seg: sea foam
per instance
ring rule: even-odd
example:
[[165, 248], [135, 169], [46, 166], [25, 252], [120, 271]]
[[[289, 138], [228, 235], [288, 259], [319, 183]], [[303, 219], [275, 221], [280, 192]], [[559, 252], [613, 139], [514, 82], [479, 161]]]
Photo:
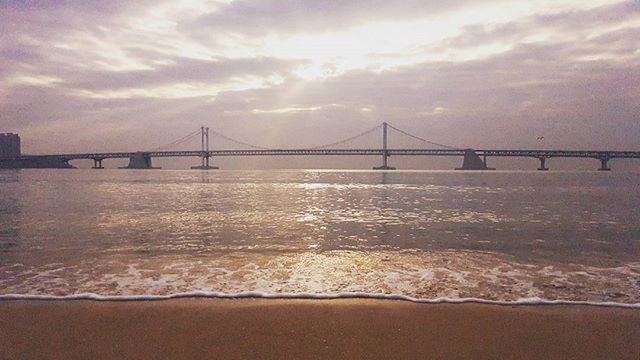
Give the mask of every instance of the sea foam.
[[108, 296], [92, 293], [83, 293], [63, 296], [18, 294], [10, 294], [0, 295], [0, 301], [7, 300], [84, 300], [107, 301], [151, 301], [177, 299], [192, 298], [231, 299], [310, 299], [328, 300], [337, 299], [372, 299], [405, 301], [424, 304], [461, 304], [468, 303], [498, 305], [508, 306], [521, 305], [576, 305], [627, 308], [640, 308], [640, 303], [595, 302], [585, 301], [552, 300], [536, 297], [520, 299], [513, 301], [490, 300], [479, 298], [456, 298], [442, 297], [430, 299], [421, 299], [403, 295], [350, 292], [330, 294], [295, 293], [285, 293], [245, 292], [231, 293], [200, 291], [187, 292], [164, 295], [122, 295]]

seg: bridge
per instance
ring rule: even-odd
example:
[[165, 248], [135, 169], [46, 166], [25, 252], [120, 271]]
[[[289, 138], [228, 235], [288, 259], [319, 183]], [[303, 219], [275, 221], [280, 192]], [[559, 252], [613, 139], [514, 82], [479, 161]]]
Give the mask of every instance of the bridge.
[[[537, 169], [543, 171], [550, 169], [546, 166], [546, 160], [552, 158], [589, 158], [598, 160], [600, 164], [598, 170], [605, 171], [611, 170], [608, 163], [611, 159], [632, 158], [640, 158], [640, 151], [555, 150], [477, 149], [461, 148], [433, 142], [401, 130], [386, 122], [373, 128], [351, 137], [333, 143], [307, 148], [268, 148], [250, 144], [237, 140], [205, 127], [163, 146], [147, 151], [125, 152], [104, 152], [44, 155], [24, 155], [0, 158], [0, 168], [72, 168], [68, 161], [83, 159], [93, 160], [93, 169], [103, 169], [103, 160], [123, 158], [129, 159], [128, 169], [154, 169], [151, 158], [180, 157], [194, 157], [200, 159], [200, 164], [191, 169], [212, 170], [219, 168], [209, 163], [212, 158], [223, 157], [267, 156], [380, 156], [382, 161], [380, 166], [372, 168], [380, 170], [393, 170], [388, 161], [389, 157], [404, 156], [434, 156], [463, 157], [462, 166], [455, 170], [494, 170], [487, 166], [487, 157], [516, 157], [537, 159], [541, 165]], [[351, 148], [346, 145], [366, 136], [375, 135], [381, 130], [380, 147], [359, 147]], [[238, 149], [210, 149], [210, 131], [216, 137], [242, 147]], [[390, 132], [410, 140], [417, 141], [419, 146], [391, 146], [389, 142]], [[179, 146], [198, 137], [200, 138], [200, 150], [173, 150], [167, 149]]]

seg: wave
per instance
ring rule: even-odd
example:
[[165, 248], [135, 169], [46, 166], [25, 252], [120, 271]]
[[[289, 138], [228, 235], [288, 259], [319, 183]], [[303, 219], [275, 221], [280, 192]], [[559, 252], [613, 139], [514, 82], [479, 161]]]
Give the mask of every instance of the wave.
[[149, 301], [192, 298], [230, 299], [318, 299], [322, 300], [341, 299], [372, 299], [405, 301], [424, 304], [461, 304], [468, 303], [510, 306], [517, 305], [579, 305], [605, 307], [636, 308], [640, 309], [640, 303], [595, 302], [585, 301], [553, 300], [536, 297], [524, 298], [513, 301], [491, 300], [479, 298], [454, 298], [442, 297], [430, 299], [422, 299], [403, 295], [350, 292], [330, 294], [296, 293], [285, 293], [245, 292], [231, 293], [200, 291], [187, 292], [164, 295], [118, 295], [108, 296], [92, 293], [83, 293], [63, 296], [19, 294], [8, 294], [0, 295], [0, 301], [7, 300], [84, 300], [107, 301]]

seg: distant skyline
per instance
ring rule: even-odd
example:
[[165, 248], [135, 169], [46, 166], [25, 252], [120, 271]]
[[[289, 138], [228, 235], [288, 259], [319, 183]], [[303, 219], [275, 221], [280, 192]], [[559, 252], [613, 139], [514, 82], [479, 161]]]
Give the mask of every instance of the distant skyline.
[[326, 1], [234, 1], [120, 1], [0, 1], [0, 132], [18, 132], [22, 138], [24, 153], [87, 151], [146, 150], [163, 144], [205, 125], [239, 139], [264, 146], [313, 146], [351, 135], [386, 121], [436, 142], [476, 148], [546, 148], [640, 150], [640, 1], [575, 0], [509, 1]]

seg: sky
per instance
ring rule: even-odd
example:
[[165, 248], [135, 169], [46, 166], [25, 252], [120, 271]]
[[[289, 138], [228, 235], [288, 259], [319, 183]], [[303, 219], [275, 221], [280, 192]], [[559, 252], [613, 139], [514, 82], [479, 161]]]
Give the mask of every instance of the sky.
[[384, 0], [298, 1], [271, 0], [255, 1], [0, 1], [0, 132], [19, 132], [25, 153], [56, 153], [90, 151], [128, 151], [153, 149], [205, 126], [242, 141], [267, 147], [312, 147], [357, 134], [385, 121], [416, 135], [440, 143], [467, 148], [547, 148], [640, 150], [640, 1], [595, 0], [481, 1]]

